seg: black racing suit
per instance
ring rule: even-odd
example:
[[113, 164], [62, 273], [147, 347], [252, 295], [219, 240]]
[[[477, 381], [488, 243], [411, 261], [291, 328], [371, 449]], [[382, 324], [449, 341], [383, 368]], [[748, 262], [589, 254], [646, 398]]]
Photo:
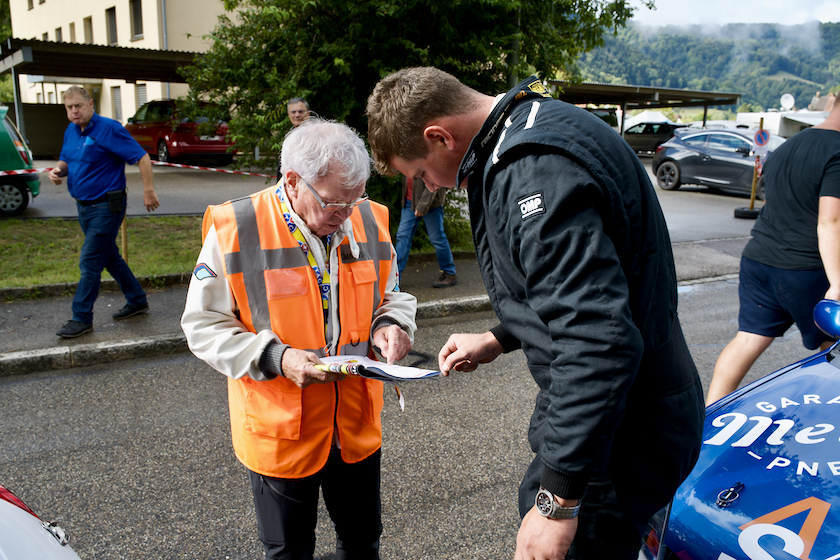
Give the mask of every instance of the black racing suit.
[[468, 176], [470, 211], [477, 256], [489, 297], [501, 324], [493, 331], [507, 351], [521, 346], [540, 390], [529, 428], [529, 441], [537, 457], [519, 493], [522, 516], [531, 508], [539, 483], [562, 498], [583, 498], [589, 482], [607, 477], [638, 531], [652, 514], [668, 503], [679, 484], [688, 475], [699, 453], [704, 415], [702, 386], [681, 330], [677, 314], [676, 276], [668, 231], [649, 177], [633, 150], [601, 120], [580, 108], [550, 98], [535, 77], [525, 80], [498, 101], [461, 163], [457, 184]]

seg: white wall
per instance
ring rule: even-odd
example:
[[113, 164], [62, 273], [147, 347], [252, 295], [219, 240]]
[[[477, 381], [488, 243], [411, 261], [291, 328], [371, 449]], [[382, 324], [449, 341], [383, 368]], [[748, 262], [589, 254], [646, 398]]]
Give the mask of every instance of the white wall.
[[[42, 40], [45, 32], [49, 41], [56, 41], [56, 28], [61, 28], [63, 42], [71, 42], [70, 23], [75, 25], [75, 43], [85, 43], [84, 19], [91, 17], [93, 44], [108, 45], [106, 10], [114, 6], [116, 13], [118, 46], [151, 49], [197, 52], [205, 52], [210, 46], [202, 37], [215, 27], [219, 15], [224, 12], [222, 0], [142, 0], [143, 38], [132, 39], [129, 0], [33, 0], [33, 9], [28, 9], [28, 0], [10, 0], [13, 38]], [[119, 80], [100, 80], [71, 80], [76, 84], [85, 86], [95, 98], [97, 111], [104, 116], [115, 118], [111, 92], [112, 87], [120, 87], [122, 102], [122, 123], [138, 109], [135, 85]], [[24, 103], [37, 103], [39, 92], [44, 94], [40, 102], [49, 102], [48, 94], [53, 91], [53, 103], [61, 103], [61, 93], [73, 84], [61, 81], [56, 85], [54, 77], [41, 77], [46, 81], [32, 82], [25, 74], [20, 77], [20, 94]], [[154, 82], [140, 82], [147, 85], [147, 100], [167, 98], [167, 90], [171, 98], [183, 95], [189, 90], [185, 84], [169, 84]], [[166, 15], [165, 23], [163, 18], [164, 8]]]

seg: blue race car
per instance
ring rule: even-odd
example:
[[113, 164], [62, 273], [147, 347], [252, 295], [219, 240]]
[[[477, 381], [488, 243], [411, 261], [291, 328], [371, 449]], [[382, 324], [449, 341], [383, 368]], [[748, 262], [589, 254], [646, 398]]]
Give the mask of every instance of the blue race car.
[[[835, 344], [830, 349], [779, 370], [744, 387], [707, 407], [702, 450], [695, 468], [677, 491], [671, 505], [653, 518], [642, 551], [643, 557], [650, 559], [711, 560], [840, 560], [840, 358], [840, 344]], [[814, 309], [816, 324], [829, 335], [840, 338], [840, 302], [824, 300]]]

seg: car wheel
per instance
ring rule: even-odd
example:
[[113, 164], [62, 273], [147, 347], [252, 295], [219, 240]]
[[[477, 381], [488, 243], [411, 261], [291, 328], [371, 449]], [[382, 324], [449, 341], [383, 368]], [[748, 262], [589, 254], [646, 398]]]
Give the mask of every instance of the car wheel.
[[657, 169], [656, 173], [657, 183], [660, 188], [664, 190], [677, 190], [680, 186], [680, 170], [676, 163], [672, 161], [665, 161]]
[[29, 197], [27, 189], [23, 186], [15, 182], [5, 181], [0, 184], [0, 215], [5, 217], [21, 215], [27, 207], [29, 202]]
[[158, 157], [158, 161], [166, 163], [171, 161], [171, 159], [169, 151], [165, 141], [161, 139], [158, 143], [157, 149]]

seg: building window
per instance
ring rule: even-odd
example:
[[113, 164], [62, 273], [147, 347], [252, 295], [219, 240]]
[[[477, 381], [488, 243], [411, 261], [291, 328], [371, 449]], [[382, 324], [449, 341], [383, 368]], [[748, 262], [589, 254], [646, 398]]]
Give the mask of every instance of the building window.
[[84, 36], [84, 42], [87, 44], [93, 44], [93, 39], [92, 18], [88, 17], [83, 20]]
[[47, 92], [47, 95], [48, 103], [52, 104], [55, 102], [54, 99], [54, 92]]
[[136, 86], [137, 106], [139, 107], [143, 105], [147, 102], [147, 84], [137, 84]]
[[69, 38], [71, 43], [75, 43], [76, 41], [75, 24], [76, 23], [73, 22], [69, 23]]
[[44, 41], [48, 41], [49, 39], [48, 33], [43, 33], [42, 36], [42, 40]]
[[33, 0], [28, 0], [28, 10], [32, 10], [34, 8], [34, 4]]
[[130, 0], [129, 4], [131, 20], [132, 40], [143, 39], [143, 32], [142, 11], [141, 0]]
[[39, 103], [43, 103], [43, 93], [39, 92], [37, 92], [36, 95], [36, 102]]
[[39, 0], [39, 4], [41, 4], [45, 3], [45, 0]]
[[122, 111], [121, 94], [121, 90], [120, 86], [111, 87], [111, 94], [113, 109], [113, 118], [119, 122], [122, 122]]
[[63, 38], [62, 27], [61, 29], [60, 27], [55, 29], [55, 41], [58, 42], [63, 42]]
[[107, 35], [108, 45], [116, 45], [118, 41], [117, 35], [116, 11], [115, 7], [111, 7], [106, 10], [106, 17]]

